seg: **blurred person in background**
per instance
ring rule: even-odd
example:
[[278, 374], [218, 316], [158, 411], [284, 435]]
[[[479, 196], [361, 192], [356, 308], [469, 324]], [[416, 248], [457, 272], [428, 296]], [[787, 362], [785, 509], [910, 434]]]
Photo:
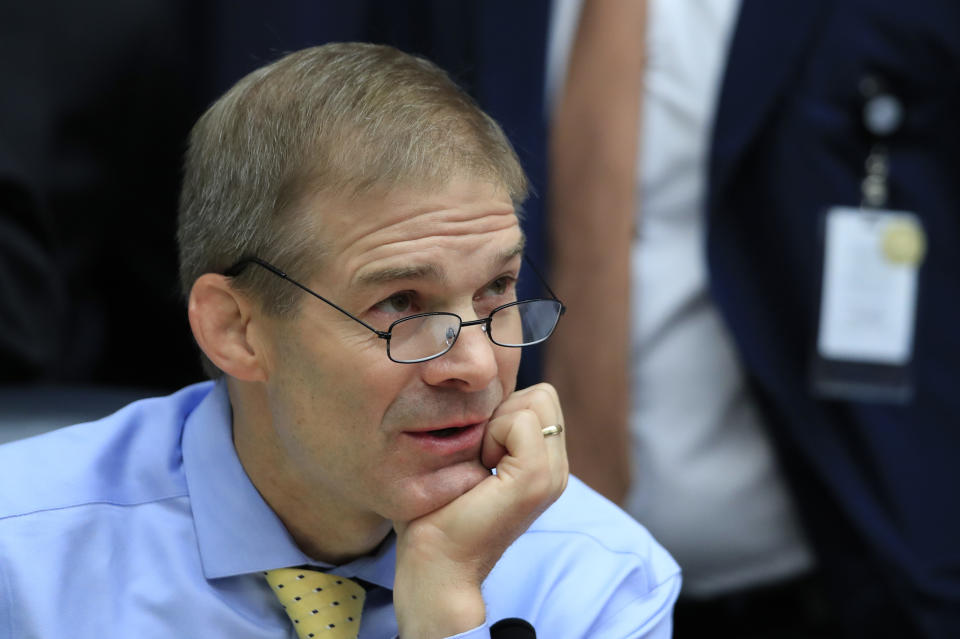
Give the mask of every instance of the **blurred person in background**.
[[[568, 398], [567, 418], [592, 424], [569, 438], [572, 470], [633, 513], [675, 554], [686, 576], [676, 614], [676, 636], [748, 636], [956, 637], [960, 632], [960, 472], [954, 460], [960, 451], [960, 399], [952, 389], [960, 378], [960, 311], [954, 290], [960, 278], [960, 191], [958, 169], [960, 86], [960, 5], [936, 0], [911, 3], [826, 0], [770, 3], [755, 0], [615, 3], [586, 1], [581, 8], [555, 3], [553, 61], [555, 103], [551, 149], [550, 226], [556, 287], [573, 309], [547, 355], [547, 375]], [[574, 43], [566, 66], [563, 42]]]

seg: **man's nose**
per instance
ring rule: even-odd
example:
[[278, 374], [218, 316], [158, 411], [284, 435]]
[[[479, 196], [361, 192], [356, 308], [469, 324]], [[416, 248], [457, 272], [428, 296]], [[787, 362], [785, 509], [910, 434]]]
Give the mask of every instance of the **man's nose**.
[[454, 386], [467, 391], [484, 389], [496, 378], [498, 371], [495, 349], [499, 348], [492, 343], [486, 333], [486, 323], [461, 326], [458, 337], [455, 331], [449, 333], [444, 337], [449, 340], [456, 340], [448, 352], [441, 356], [424, 364], [424, 378], [430, 385], [447, 386]]

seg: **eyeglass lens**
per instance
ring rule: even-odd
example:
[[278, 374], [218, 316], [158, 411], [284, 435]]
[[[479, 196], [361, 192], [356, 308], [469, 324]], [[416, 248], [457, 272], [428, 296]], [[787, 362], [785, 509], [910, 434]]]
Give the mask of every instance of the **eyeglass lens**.
[[557, 300], [532, 300], [518, 303], [501, 309], [491, 316], [490, 338], [500, 346], [516, 347], [532, 345], [545, 340], [551, 335], [558, 322], [562, 306]]
[[[451, 348], [458, 336], [461, 328], [460, 318], [452, 314], [440, 313], [401, 320], [392, 325], [389, 347], [391, 359], [404, 362], [414, 362], [429, 359], [444, 353]], [[499, 309], [490, 316], [489, 337], [493, 342], [502, 346], [519, 347], [538, 343], [548, 338], [557, 324], [562, 305], [554, 300], [531, 300], [521, 302]]]

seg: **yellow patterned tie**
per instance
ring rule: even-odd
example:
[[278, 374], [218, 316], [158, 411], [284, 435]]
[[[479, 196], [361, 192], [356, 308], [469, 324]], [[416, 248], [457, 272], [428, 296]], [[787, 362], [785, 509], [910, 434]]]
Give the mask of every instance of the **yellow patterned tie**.
[[300, 639], [357, 639], [365, 592], [364, 588], [357, 583], [347, 578], [302, 568], [288, 568], [269, 571], [264, 575], [292, 621]]

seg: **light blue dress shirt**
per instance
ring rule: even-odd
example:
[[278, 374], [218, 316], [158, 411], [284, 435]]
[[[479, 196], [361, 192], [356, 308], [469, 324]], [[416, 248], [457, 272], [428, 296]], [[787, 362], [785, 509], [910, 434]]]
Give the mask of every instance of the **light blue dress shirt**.
[[[192, 385], [168, 397], [137, 401], [109, 417], [0, 447], [0, 639], [204, 638], [289, 639], [296, 636], [293, 627], [263, 578], [263, 570], [307, 564], [368, 583], [368, 593], [360, 628], [360, 639], [389, 639], [398, 634], [391, 601], [396, 549], [391, 535], [376, 553], [334, 568], [306, 557], [247, 477], [232, 444], [230, 403], [223, 383]], [[672, 608], [680, 587], [679, 569], [667, 552], [634, 520], [572, 477], [566, 492], [506, 552], [483, 584], [488, 623], [513, 616], [529, 620], [543, 639], [583, 638], [670, 637]], [[461, 639], [488, 639], [487, 624], [457, 636]]]

